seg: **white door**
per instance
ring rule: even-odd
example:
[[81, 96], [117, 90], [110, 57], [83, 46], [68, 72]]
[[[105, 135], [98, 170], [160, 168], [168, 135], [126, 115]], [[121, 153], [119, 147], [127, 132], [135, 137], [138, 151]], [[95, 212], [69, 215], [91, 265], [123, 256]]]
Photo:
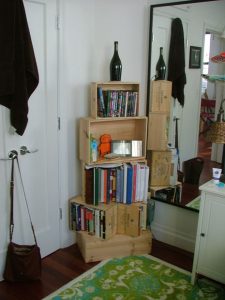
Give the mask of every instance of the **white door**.
[[[160, 47], [163, 47], [163, 56], [166, 66], [168, 66], [169, 53], [171, 34], [171, 23], [175, 16], [168, 13], [163, 12], [160, 16], [160, 8], [158, 9], [154, 9], [158, 11], [158, 15], [156, 12], [154, 15], [153, 27], [152, 31], [153, 35], [152, 48], [151, 67], [151, 71], [150, 78], [154, 81], [155, 71], [156, 65], [159, 58], [160, 51]], [[169, 142], [174, 148], [175, 136], [175, 125], [174, 118], [179, 118], [179, 127], [182, 128], [183, 113], [183, 109], [177, 101], [171, 101], [171, 107], [170, 111], [171, 113], [170, 117], [169, 132]], [[183, 21], [182, 20], [184, 35], [185, 42], [187, 38], [188, 26], [187, 22]], [[179, 130], [179, 135], [178, 140], [181, 141], [180, 133], [181, 135], [181, 130]], [[166, 73], [166, 79], [167, 77], [168, 69]], [[178, 11], [177, 14], [178, 16]], [[186, 49], [185, 50], [187, 53]]]
[[[219, 110], [222, 99], [224, 99], [225, 94], [225, 90], [224, 83], [219, 82], [213, 83], [208, 82], [207, 87], [207, 92], [209, 88], [209, 90], [213, 96], [213, 100], [214, 99], [216, 98], [215, 119], [217, 116], [217, 114]], [[210, 44], [210, 57], [217, 55], [222, 52], [225, 46], [225, 44], [224, 40], [220, 38], [220, 34], [213, 34], [211, 35]], [[221, 163], [222, 159], [223, 146], [222, 144], [218, 144], [212, 143], [211, 161], [212, 160]], [[209, 62], [209, 74], [224, 74], [225, 69], [224, 64], [214, 63], [210, 61]]]
[[[19, 157], [23, 181], [38, 242], [41, 249], [42, 258], [60, 248], [59, 223], [59, 185], [58, 176], [59, 172], [58, 167], [58, 143], [57, 76], [57, 30], [56, 26], [57, 8], [57, 0], [37, 0], [33, 1], [25, 0], [24, 4], [38, 67], [40, 80], [37, 88], [30, 98], [29, 104], [28, 124], [23, 137], [9, 132], [10, 125], [8, 108], [0, 107], [0, 143], [1, 141], [0, 152], [1, 158], [7, 156], [9, 151], [14, 149], [19, 152]], [[0, 225], [0, 276], [3, 270], [8, 237], [9, 207], [9, 195], [10, 161], [0, 161], [0, 202], [1, 206], [0, 215], [1, 224]], [[15, 190], [15, 218], [14, 241], [20, 243], [33, 243], [32, 234], [29, 225], [25, 203], [17, 169], [16, 167]], [[24, 155], [20, 155], [20, 150], [21, 146], [26, 146], [31, 153]]]

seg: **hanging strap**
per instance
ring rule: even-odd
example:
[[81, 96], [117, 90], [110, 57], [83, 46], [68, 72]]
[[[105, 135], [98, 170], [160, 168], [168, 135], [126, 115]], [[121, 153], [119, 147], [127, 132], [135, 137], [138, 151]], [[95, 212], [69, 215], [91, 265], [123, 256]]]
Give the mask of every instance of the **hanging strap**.
[[24, 196], [25, 201], [27, 209], [30, 222], [32, 231], [33, 233], [35, 243], [37, 246], [37, 241], [34, 229], [32, 222], [30, 213], [27, 199], [23, 182], [22, 177], [21, 171], [19, 163], [18, 157], [16, 154], [16, 156], [12, 158], [11, 178], [10, 189], [11, 206], [10, 217], [10, 241], [11, 243], [13, 234], [14, 226], [14, 219], [13, 215], [14, 207], [14, 160], [16, 160], [19, 172], [21, 182]]
[[177, 149], [178, 159], [178, 170], [180, 170], [180, 160], [179, 151], [178, 136], [178, 122], [179, 118], [175, 118], [175, 148]]
[[12, 240], [12, 238], [14, 226], [14, 218], [13, 214], [14, 208], [14, 204], [13, 206], [14, 202], [13, 200], [14, 194], [14, 158], [12, 158], [11, 174], [10, 187], [10, 223], [9, 227], [10, 237], [10, 243]]

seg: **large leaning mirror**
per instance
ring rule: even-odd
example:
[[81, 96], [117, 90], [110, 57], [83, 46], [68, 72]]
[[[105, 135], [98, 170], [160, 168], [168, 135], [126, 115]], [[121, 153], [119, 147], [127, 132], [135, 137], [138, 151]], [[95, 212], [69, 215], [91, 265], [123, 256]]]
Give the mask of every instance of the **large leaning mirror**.
[[[150, 7], [149, 63], [148, 72], [147, 111], [148, 117], [152, 112], [152, 103], [153, 85], [156, 81], [156, 66], [159, 59], [160, 51], [161, 47], [163, 50], [163, 57], [166, 67], [166, 71], [165, 80], [168, 80], [168, 66], [171, 38], [171, 26], [175, 19], [180, 21], [183, 29], [184, 49], [186, 83], [183, 90], [184, 94], [184, 103], [182, 104], [175, 98], [171, 97], [169, 115], [168, 119], [161, 115], [158, 122], [157, 128], [160, 132], [160, 126], [167, 126], [166, 129], [169, 147], [176, 150], [174, 158], [177, 165], [171, 172], [170, 185], [163, 187], [156, 184], [150, 185], [152, 191], [155, 199], [168, 202], [188, 209], [193, 209], [198, 212], [199, 198], [199, 185], [200, 185], [212, 178], [212, 167], [219, 168], [221, 165], [223, 145], [209, 143], [205, 138], [211, 123], [215, 118], [220, 106], [221, 101], [225, 98], [225, 82], [220, 80], [208, 80], [209, 76], [214, 75], [225, 75], [225, 64], [213, 63], [210, 58], [225, 51], [225, 20], [224, 16], [225, 10], [225, 0], [218, 0], [216, 1], [188, 1], [154, 5]], [[174, 198], [174, 190], [171, 190], [171, 181], [173, 189], [174, 181], [179, 182], [177, 192], [181, 193], [180, 198]], [[148, 135], [148, 154], [155, 149], [149, 146], [149, 141], [152, 137]], [[191, 178], [196, 178], [195, 182], [188, 181], [188, 171]], [[204, 78], [202, 74], [208, 75]], [[182, 176], [176, 178], [177, 174]], [[156, 88], [155, 93], [159, 92]]]

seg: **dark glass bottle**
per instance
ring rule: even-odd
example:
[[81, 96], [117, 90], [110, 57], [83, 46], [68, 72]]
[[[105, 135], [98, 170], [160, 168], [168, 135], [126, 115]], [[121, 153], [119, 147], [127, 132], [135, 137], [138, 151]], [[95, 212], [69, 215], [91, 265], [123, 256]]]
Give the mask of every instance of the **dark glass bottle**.
[[156, 65], [156, 76], [155, 80], [163, 80], [165, 79], [166, 71], [166, 67], [163, 57], [163, 47], [160, 47], [160, 55], [158, 61]]
[[118, 52], [118, 41], [115, 41], [114, 44], [114, 53], [110, 63], [110, 80], [113, 81], [120, 81], [121, 79], [122, 69], [122, 65]]

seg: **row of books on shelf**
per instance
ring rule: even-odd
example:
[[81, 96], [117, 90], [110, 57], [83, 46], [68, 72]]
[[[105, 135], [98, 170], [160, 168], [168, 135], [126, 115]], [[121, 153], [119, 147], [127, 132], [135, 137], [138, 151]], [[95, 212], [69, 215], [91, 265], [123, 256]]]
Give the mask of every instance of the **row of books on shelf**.
[[70, 229], [78, 231], [87, 231], [89, 234], [102, 239], [107, 239], [111, 238], [114, 234], [124, 234], [132, 236], [139, 236], [142, 230], [146, 230], [147, 212], [147, 204], [143, 203], [136, 205], [135, 204], [128, 207], [127, 205], [121, 204], [113, 204], [107, 209], [103, 209], [97, 208], [74, 202], [70, 202]]
[[128, 117], [137, 116], [138, 96], [138, 92], [132, 91], [113, 91], [109, 90], [103, 91], [101, 87], [98, 87], [98, 116], [101, 117]]
[[108, 204], [112, 202], [122, 203], [126, 204], [130, 204], [136, 202], [147, 201], [148, 192], [149, 174], [149, 167], [144, 163], [123, 163], [115, 165], [109, 164], [91, 166], [87, 165], [85, 168], [85, 197], [86, 203], [96, 205], [100, 203], [104, 203]]
[[106, 226], [105, 225], [105, 211], [86, 207], [82, 205], [76, 203], [72, 203], [71, 206], [71, 228], [72, 230], [81, 231], [86, 231], [90, 233], [91, 235], [95, 235], [97, 237], [104, 239], [106, 238], [105, 231]]

